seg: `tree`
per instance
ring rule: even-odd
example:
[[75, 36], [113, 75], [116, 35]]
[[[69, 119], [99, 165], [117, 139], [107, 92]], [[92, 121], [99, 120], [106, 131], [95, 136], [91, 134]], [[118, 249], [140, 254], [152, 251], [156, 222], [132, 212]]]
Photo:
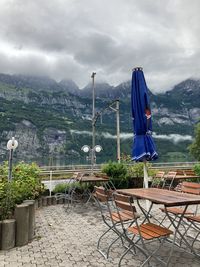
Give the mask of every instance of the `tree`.
[[190, 154], [194, 156], [194, 158], [198, 160], [199, 162], [200, 160], [200, 123], [198, 123], [195, 128], [195, 138], [193, 142], [189, 147]]

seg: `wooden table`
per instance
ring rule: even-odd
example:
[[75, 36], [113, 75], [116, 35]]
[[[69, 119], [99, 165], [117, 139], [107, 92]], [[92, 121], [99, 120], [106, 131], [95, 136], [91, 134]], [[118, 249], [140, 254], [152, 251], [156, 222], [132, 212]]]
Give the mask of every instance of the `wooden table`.
[[[81, 183], [85, 183], [89, 185], [90, 184], [94, 185], [101, 184], [105, 184], [109, 182], [109, 177], [103, 177], [92, 175], [93, 174], [87, 175], [84, 173], [80, 174], [75, 178], [77, 182]], [[87, 186], [84, 190], [84, 191], [82, 195], [87, 195], [88, 197], [86, 203], [88, 203], [92, 197], [95, 201], [95, 197], [94, 199], [93, 194], [95, 192], [91, 192]]]
[[176, 179], [179, 180], [194, 179], [200, 179], [200, 176], [194, 175], [176, 175], [174, 178], [175, 181]]
[[106, 182], [110, 181], [109, 180], [109, 178], [99, 177], [92, 175], [88, 176], [82, 176], [75, 179], [80, 182], [91, 183]]
[[[184, 235], [180, 231], [180, 226], [182, 222], [186, 211], [189, 205], [196, 205], [200, 204], [200, 195], [195, 195], [186, 193], [182, 193], [178, 192], [155, 188], [144, 188], [146, 189], [140, 188], [142, 189], [120, 189], [116, 191], [119, 193], [124, 194], [132, 197], [136, 199], [139, 206], [142, 212], [145, 216], [145, 220], [150, 220], [149, 217], [150, 212], [152, 208], [153, 204], [163, 204], [164, 206], [167, 217], [170, 221], [174, 229], [174, 236], [170, 253], [170, 258], [172, 254], [174, 249], [174, 246], [178, 244], [175, 243], [178, 236], [181, 240], [181, 244], [185, 244], [186, 248], [189, 248], [190, 253], [194, 254], [198, 257], [200, 257], [193, 248], [192, 246], [187, 240]], [[167, 209], [167, 207], [171, 207], [173, 206], [183, 206], [183, 212], [177, 220], [177, 221], [173, 220], [170, 215]], [[150, 200], [152, 203], [149, 209], [149, 211], [147, 211], [141, 206], [139, 200], [142, 199]]]
[[196, 204], [200, 204], [200, 196], [186, 193], [182, 193], [178, 192], [155, 188], [144, 188], [146, 189], [140, 188], [142, 189], [122, 189], [116, 190], [120, 193], [134, 197], [138, 199], [146, 199], [156, 204], [162, 204], [167, 207], [174, 206], [182, 206]]

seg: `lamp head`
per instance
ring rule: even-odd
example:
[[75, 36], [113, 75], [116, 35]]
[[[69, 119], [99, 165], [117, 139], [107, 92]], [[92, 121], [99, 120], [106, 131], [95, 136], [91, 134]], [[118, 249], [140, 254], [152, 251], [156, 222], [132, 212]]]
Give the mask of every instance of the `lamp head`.
[[90, 151], [90, 147], [88, 145], [84, 145], [81, 149], [83, 152], [88, 153]]
[[10, 139], [7, 143], [7, 149], [9, 150], [13, 149], [13, 150], [17, 148], [18, 146], [18, 141], [14, 139], [16, 138], [12, 137], [12, 139]]
[[94, 151], [98, 153], [102, 151], [102, 147], [99, 145], [97, 145], [93, 148], [96, 150]]

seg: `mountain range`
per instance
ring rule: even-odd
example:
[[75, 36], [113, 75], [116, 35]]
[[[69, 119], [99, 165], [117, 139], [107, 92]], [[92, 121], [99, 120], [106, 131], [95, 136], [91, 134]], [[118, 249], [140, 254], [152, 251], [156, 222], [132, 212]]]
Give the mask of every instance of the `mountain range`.
[[[80, 90], [73, 80], [63, 80], [58, 82], [47, 77], [40, 77], [17, 75], [0, 74], [0, 154], [1, 160], [7, 159], [6, 143], [13, 135], [18, 140], [19, 146], [15, 152], [15, 160], [21, 160], [30, 161], [34, 160], [41, 164], [48, 164], [50, 158], [54, 161], [69, 163], [86, 163], [86, 157], [81, 151], [81, 147], [86, 144], [91, 145], [92, 83]], [[153, 120], [153, 130], [158, 152], [160, 156], [160, 161], [169, 161], [174, 160], [179, 161], [192, 160], [188, 153], [187, 147], [192, 141], [195, 124], [199, 121], [200, 115], [200, 80], [188, 79], [176, 85], [170, 90], [161, 94], [155, 94], [149, 90]], [[97, 157], [97, 162], [102, 162], [116, 159], [116, 116], [112, 109], [109, 108], [109, 104], [119, 98], [120, 105], [121, 153], [131, 154], [132, 140], [132, 122], [130, 108], [131, 82], [127, 81], [116, 86], [112, 86], [106, 83], [95, 83], [96, 111], [103, 113], [96, 125], [96, 142], [102, 146], [104, 150]]]

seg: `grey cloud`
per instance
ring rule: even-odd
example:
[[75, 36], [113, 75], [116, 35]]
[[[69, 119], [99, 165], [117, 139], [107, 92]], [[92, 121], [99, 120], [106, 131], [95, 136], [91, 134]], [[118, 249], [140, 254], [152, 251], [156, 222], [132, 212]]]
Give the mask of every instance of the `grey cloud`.
[[200, 55], [200, 29], [199, 18], [200, 0], [170, 0], [163, 4], [163, 0], [156, 1], [152, 0], [125, 0], [100, 0], [73, 0], [25, 0], [0, 0], [0, 34], [1, 42], [0, 49], [1, 59], [0, 72], [37, 74], [48, 75], [56, 79], [72, 78], [82, 87], [89, 81], [92, 70], [97, 72], [97, 79], [107, 81], [113, 85], [130, 79], [132, 67], [139, 65], [143, 66], [148, 86], [153, 90], [158, 91], [166, 90], [175, 84], [189, 77], [199, 78], [200, 63], [198, 59]]

